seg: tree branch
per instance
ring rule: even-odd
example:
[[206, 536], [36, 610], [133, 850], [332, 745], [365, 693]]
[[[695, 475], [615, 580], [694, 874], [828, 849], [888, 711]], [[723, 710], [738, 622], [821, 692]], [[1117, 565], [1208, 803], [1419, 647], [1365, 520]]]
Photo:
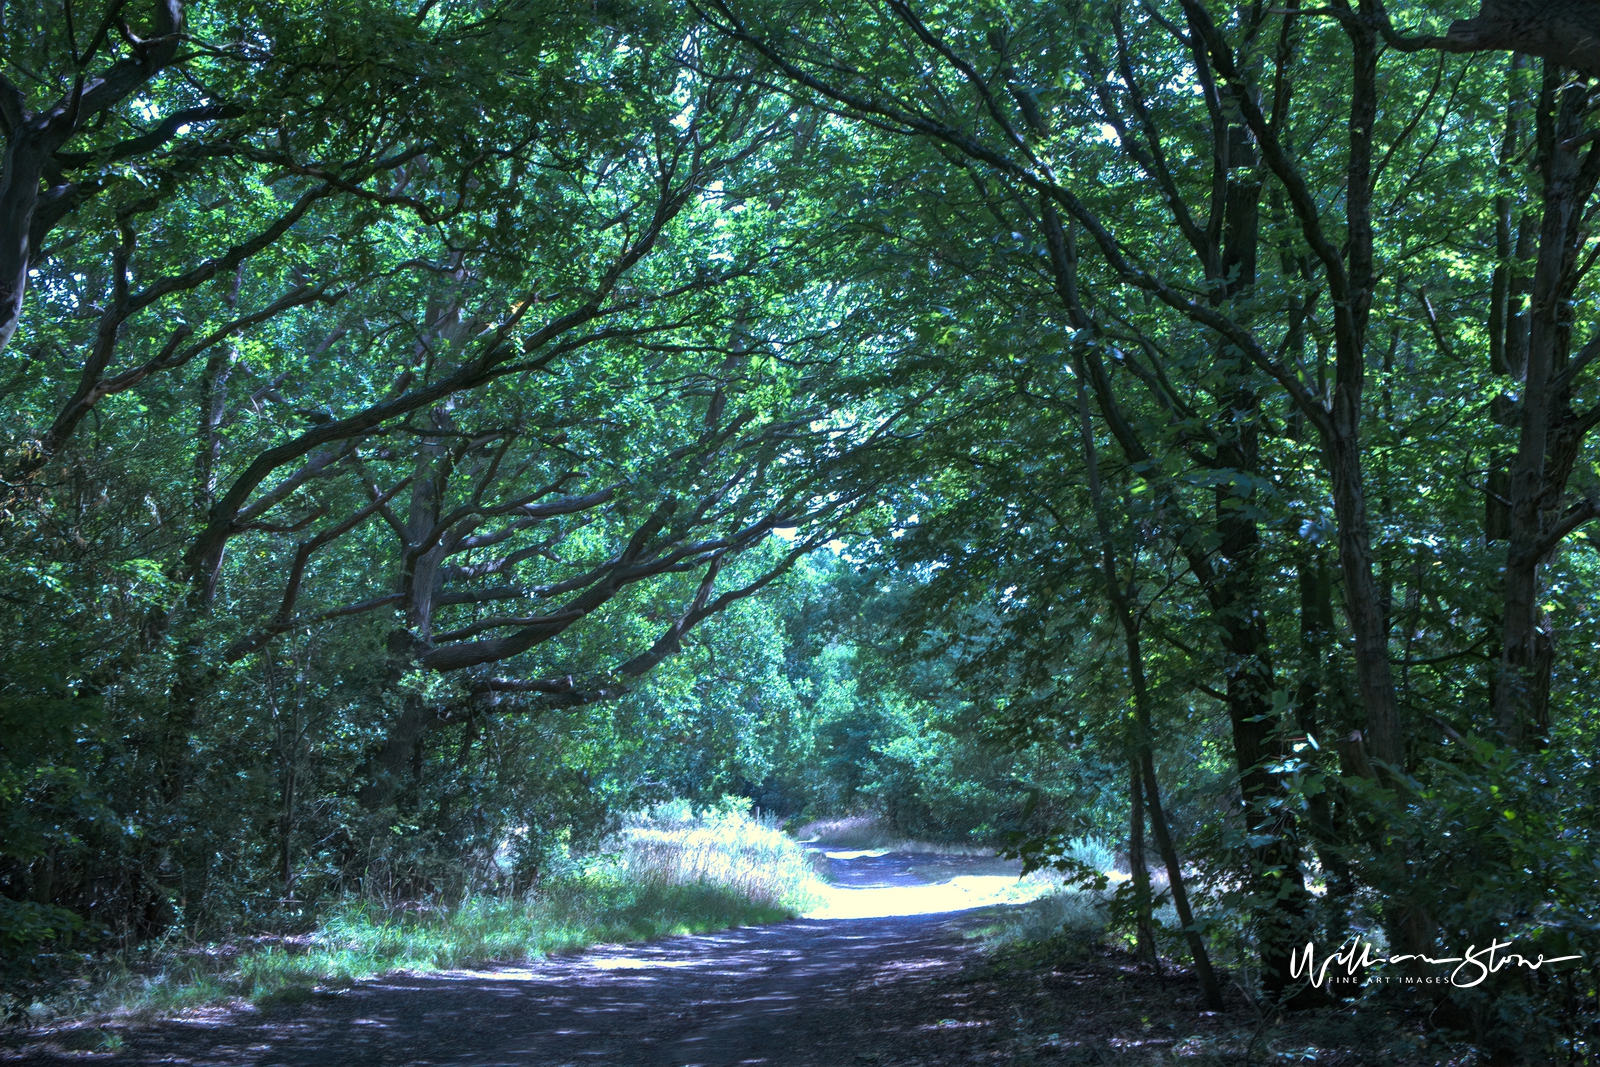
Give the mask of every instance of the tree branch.
[[1445, 36], [1427, 35], [1409, 36], [1396, 31], [1381, 4], [1377, 6], [1380, 30], [1389, 46], [1407, 53], [1429, 50], [1456, 53], [1507, 51], [1526, 53], [1575, 70], [1588, 77], [1600, 77], [1600, 8], [1588, 0], [1482, 0], [1477, 16], [1453, 21]]
[[[413, 480], [408, 475], [377, 500], [369, 504], [345, 520], [325, 530], [297, 547], [279, 607], [273, 618], [261, 628], [235, 642], [224, 651], [222, 658], [225, 663], [236, 662], [269, 643], [273, 638], [291, 628], [293, 624], [293, 614], [310, 557], [323, 547], [354, 529], [379, 510], [381, 506]], [[322, 616], [326, 618], [355, 612], [347, 608]]]

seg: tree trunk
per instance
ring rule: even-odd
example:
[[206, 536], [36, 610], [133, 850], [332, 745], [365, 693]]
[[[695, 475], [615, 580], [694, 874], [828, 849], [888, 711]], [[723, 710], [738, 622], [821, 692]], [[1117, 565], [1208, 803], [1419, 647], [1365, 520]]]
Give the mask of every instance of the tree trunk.
[[1129, 792], [1130, 814], [1129, 857], [1130, 876], [1134, 891], [1135, 927], [1136, 938], [1135, 957], [1159, 968], [1159, 958], [1155, 941], [1150, 878], [1147, 862], [1145, 840], [1145, 810], [1141, 767], [1137, 752], [1133, 750], [1129, 763]]
[[[1338, 687], [1330, 679], [1334, 625], [1332, 570], [1321, 548], [1307, 550], [1298, 561], [1302, 674], [1295, 701], [1296, 720], [1301, 730], [1331, 757], [1336, 754], [1329, 742], [1346, 731], [1338, 713], [1343, 704]], [[1344, 942], [1348, 926], [1347, 907], [1357, 887], [1345, 851], [1335, 801], [1345, 796], [1333, 773], [1324, 776], [1323, 789], [1308, 797], [1306, 821], [1326, 883], [1324, 940], [1330, 945]]]
[[[1214, 531], [1223, 539], [1214, 568], [1198, 525], [1180, 530], [1178, 542], [1208, 597], [1212, 618], [1222, 632], [1227, 662], [1227, 691], [1225, 695], [1252, 834], [1272, 834], [1276, 843], [1257, 851], [1256, 864], [1261, 871], [1287, 869], [1303, 891], [1303, 878], [1291, 832], [1265, 819], [1268, 798], [1282, 786], [1265, 772], [1264, 764], [1275, 754], [1269, 750], [1272, 674], [1269, 640], [1260, 603], [1256, 563], [1259, 535], [1253, 522], [1241, 514], [1245, 492], [1238, 488], [1238, 501], [1219, 488]], [[1237, 427], [1220, 437], [1215, 467], [1252, 475], [1260, 469], [1255, 422], [1260, 399], [1244, 385], [1246, 374], [1237, 367], [1242, 354], [1223, 349], [1218, 358], [1232, 361], [1226, 424]], [[1048, 203], [1042, 214], [1059, 292], [1080, 328], [1091, 325], [1076, 297], [1076, 244]], [[1101, 410], [1131, 458], [1143, 462], [1150, 458], [1122, 416], [1103, 371], [1092, 353], [1077, 362], [1078, 380], [1093, 388]], [[1253, 214], [1241, 221], [1219, 262], [1226, 262], [1234, 282], [1253, 280], [1255, 220]], [[1284, 917], [1266, 919], [1268, 928], [1294, 927], [1298, 913], [1293, 893], [1283, 894], [1277, 882], [1262, 887], [1269, 911], [1290, 909]], [[1288, 983], [1288, 953], [1264, 947], [1263, 966], [1274, 989]], [[1085, 436], [1085, 450], [1093, 450], [1092, 436]], [[1219, 299], [1228, 296], [1228, 286], [1217, 289]]]
[[1539, 158], [1545, 194], [1532, 289], [1526, 359], [1522, 372], [1519, 441], [1505, 484], [1509, 515], [1499, 667], [1493, 690], [1496, 731], [1507, 741], [1517, 745], [1529, 737], [1542, 740], [1547, 725], [1549, 681], [1554, 643], [1544, 617], [1542, 567], [1559, 539], [1551, 536], [1578, 448], [1563, 431], [1571, 419], [1571, 387], [1558, 379], [1570, 360], [1576, 254], [1585, 212], [1600, 170], [1592, 147], [1573, 143], [1586, 129], [1587, 84], [1564, 85], [1554, 64], [1547, 62], [1537, 114]]
[[[209, 357], [199, 380], [197, 403], [197, 430], [193, 500], [196, 516], [202, 523], [214, 504], [217, 481], [217, 465], [222, 453], [221, 429], [226, 412], [227, 384], [238, 357], [237, 346], [230, 340], [222, 345]], [[242, 263], [237, 269], [224, 303], [231, 319], [235, 316], [245, 269]]]
[[[1260, 903], [1256, 909], [1264, 984], [1270, 996], [1279, 997], [1291, 982], [1288, 950], [1302, 923], [1308, 900], [1292, 816], [1287, 814], [1283, 782], [1266, 768], [1280, 756], [1273, 702], [1274, 670], [1260, 572], [1260, 532], [1251, 514], [1261, 480], [1261, 399], [1253, 384], [1255, 370], [1247, 355], [1225, 341], [1217, 349], [1224, 380], [1215, 465], [1218, 472], [1236, 471], [1244, 478], [1219, 485], [1216, 494], [1215, 531], [1218, 539], [1216, 578], [1211, 596], [1214, 615], [1222, 625], [1226, 664], [1226, 696], [1248, 835], [1268, 842], [1252, 849], [1252, 888]], [[1212, 280], [1217, 305], [1233, 303], [1236, 322], [1249, 323], [1248, 303], [1257, 281], [1262, 186], [1257, 173], [1258, 148], [1235, 108], [1226, 127], [1226, 190], [1220, 275]]]
[[1359, 699], [1366, 712], [1365, 744], [1373, 759], [1392, 766], [1403, 766], [1405, 746], [1389, 652], [1389, 634], [1371, 551], [1371, 537], [1357, 440], [1340, 436], [1324, 444], [1334, 491], [1340, 568], [1345, 588], [1346, 608], [1354, 639], [1354, 655]]
[[394, 803], [404, 776], [414, 759], [417, 747], [425, 733], [441, 721], [436, 709], [425, 704], [420, 697], [407, 695], [401, 713], [389, 721], [383, 743], [370, 759], [363, 771], [365, 782], [357, 794], [357, 800], [367, 811], [376, 811], [389, 807]]
[[0, 352], [8, 345], [19, 323], [32, 259], [31, 228], [42, 176], [42, 166], [51, 149], [37, 144], [23, 131], [14, 131], [7, 141], [0, 184]]
[[[1179, 857], [1174, 846], [1157, 787], [1152, 754], [1147, 744], [1141, 754], [1141, 763], [1152, 828], [1169, 877], [1169, 887], [1180, 924], [1194, 959], [1196, 972], [1208, 1009], [1212, 1011], [1224, 1011], [1222, 994], [1210, 962], [1203, 938], [1196, 927], [1186, 890]], [[1138, 639], [1130, 638], [1130, 650]]]
[[36, 251], [61, 215], [63, 206], [72, 203], [70, 185], [53, 188], [45, 197], [55, 206], [41, 211], [41, 183], [51, 157], [81, 128], [149, 81], [178, 55], [183, 19], [182, 0], [154, 0], [148, 40], [132, 46], [133, 55], [113, 63], [98, 76], [79, 81], [72, 91], [38, 113], [27, 112], [25, 96], [6, 79], [0, 77], [0, 109], [6, 136], [3, 162], [0, 166], [0, 351], [5, 351], [19, 324], [30, 270]]
[[1157, 788], [1151, 746], [1152, 722], [1137, 623], [1118, 579], [1113, 540], [1104, 505], [1083, 377], [1079, 375], [1078, 406], [1088, 483], [1102, 546], [1102, 555], [1108, 596], [1125, 639], [1128, 672], [1135, 703], [1135, 744], [1138, 776], [1142, 778], [1152, 828], [1169, 875], [1169, 886], [1185, 939], [1189, 945], [1203, 995], [1210, 1010], [1220, 1011], [1224, 1008], [1220, 987], [1213, 972], [1203, 937], [1196, 928], [1188, 899], [1180, 862], [1169, 831]]
[[[404, 605], [406, 626], [391, 633], [388, 640], [389, 663], [385, 688], [393, 689], [408, 672], [416, 668], [419, 657], [427, 650], [432, 634], [432, 616], [442, 560], [446, 550], [437, 532], [452, 467], [448, 449], [437, 439], [424, 438], [417, 444], [406, 516], [399, 530], [401, 571], [397, 578]], [[368, 762], [358, 800], [367, 810], [379, 810], [394, 804], [407, 766], [412, 764], [424, 734], [440, 721], [437, 710], [409, 693], [401, 698], [401, 713], [388, 721], [384, 740]], [[449, 416], [445, 409], [437, 409], [431, 414], [436, 427]], [[430, 305], [429, 325], [436, 325], [441, 313]]]

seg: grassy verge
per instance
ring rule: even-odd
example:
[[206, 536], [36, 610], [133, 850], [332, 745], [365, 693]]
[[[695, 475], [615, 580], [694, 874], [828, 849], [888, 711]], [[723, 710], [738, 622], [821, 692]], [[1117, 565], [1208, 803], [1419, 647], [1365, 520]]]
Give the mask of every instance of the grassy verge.
[[52, 1000], [33, 1005], [28, 1013], [34, 1026], [80, 1026], [92, 1019], [148, 1018], [242, 998], [261, 1007], [302, 1001], [319, 988], [337, 988], [384, 972], [440, 970], [528, 960], [603, 943], [621, 943], [777, 921], [797, 914], [815, 903], [817, 878], [804, 851], [774, 826], [733, 810], [698, 812], [678, 803], [631, 819], [601, 854], [590, 858], [576, 872], [517, 899], [476, 898], [449, 908], [396, 907], [354, 898], [331, 906], [311, 935], [158, 953], [140, 962], [114, 959]]

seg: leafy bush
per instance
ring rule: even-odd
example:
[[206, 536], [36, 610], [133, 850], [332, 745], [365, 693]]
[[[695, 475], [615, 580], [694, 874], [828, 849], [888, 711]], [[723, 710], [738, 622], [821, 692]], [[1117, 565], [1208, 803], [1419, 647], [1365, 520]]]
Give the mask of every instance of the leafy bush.
[[1356, 782], [1373, 818], [1385, 828], [1380, 843], [1361, 858], [1376, 891], [1375, 911], [1389, 929], [1391, 944], [1403, 943], [1397, 928], [1408, 921], [1421, 925], [1450, 956], [1497, 941], [1529, 959], [1580, 956], [1580, 960], [1528, 970], [1512, 964], [1473, 988], [1453, 988], [1435, 1018], [1442, 1024], [1465, 1032], [1491, 1053], [1583, 1056], [1592, 1052], [1600, 977], [1600, 848], [1594, 833], [1600, 810], [1600, 771], [1587, 751], [1559, 744], [1539, 753], [1522, 752], [1470, 736], [1451, 742], [1448, 758], [1430, 759], [1394, 793]]

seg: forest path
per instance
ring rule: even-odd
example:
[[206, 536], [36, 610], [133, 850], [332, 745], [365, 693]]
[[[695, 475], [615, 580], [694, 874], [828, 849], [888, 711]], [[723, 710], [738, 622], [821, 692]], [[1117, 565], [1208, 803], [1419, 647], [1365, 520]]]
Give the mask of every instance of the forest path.
[[117, 1064], [270, 1065], [330, 1067], [616, 1065], [620, 1067], [710, 1067], [954, 1063], [979, 1058], [1007, 1025], [1005, 998], [987, 984], [950, 982], [979, 951], [971, 933], [994, 919], [988, 905], [1016, 888], [1015, 869], [990, 860], [896, 853], [831, 852], [835, 888], [819, 913], [789, 922], [627, 946], [607, 946], [522, 966], [425, 974], [393, 974], [286, 1009], [195, 1016], [125, 1031], [125, 1045], [115, 1054], [30, 1057], [29, 1063], [104, 1061]]

